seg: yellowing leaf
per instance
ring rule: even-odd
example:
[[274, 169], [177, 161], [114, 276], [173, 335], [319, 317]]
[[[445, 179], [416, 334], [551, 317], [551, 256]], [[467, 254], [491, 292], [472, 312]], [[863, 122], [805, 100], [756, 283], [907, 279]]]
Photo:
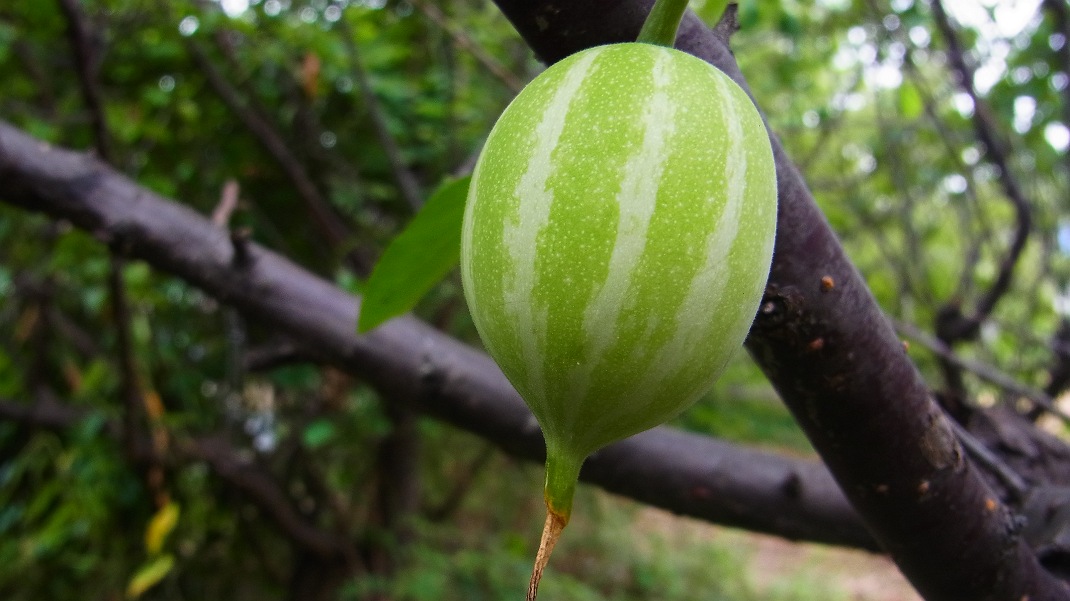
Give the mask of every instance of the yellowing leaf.
[[169, 535], [176, 525], [179, 519], [180, 511], [178, 504], [173, 502], [169, 502], [158, 510], [151, 519], [146, 529], [145, 536], [145, 544], [147, 552], [151, 555], [159, 553], [167, 536]]
[[163, 417], [165, 412], [165, 408], [159, 393], [154, 390], [147, 391], [142, 399], [147, 413], [150, 420], [155, 421]]
[[320, 76], [322, 64], [320, 58], [315, 54], [310, 52], [305, 55], [301, 65], [301, 71], [300, 75], [303, 90], [309, 99], [314, 99], [318, 96], [320, 81]]
[[156, 557], [146, 564], [139, 568], [128, 584], [126, 594], [126, 599], [136, 599], [161, 581], [172, 569], [174, 565], [174, 557], [170, 554], [165, 554]]

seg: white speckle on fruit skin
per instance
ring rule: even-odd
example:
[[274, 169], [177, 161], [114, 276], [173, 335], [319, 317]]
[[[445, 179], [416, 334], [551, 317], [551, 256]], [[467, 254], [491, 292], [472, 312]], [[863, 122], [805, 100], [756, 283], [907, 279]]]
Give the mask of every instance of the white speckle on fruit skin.
[[[775, 222], [775, 173], [762, 122], [743, 92], [722, 74], [692, 57], [652, 46], [633, 44], [590, 49], [561, 61], [522, 93], [494, 128], [474, 174], [462, 242], [462, 273], [473, 316], [487, 347], [536, 414], [550, 445], [580, 455], [674, 416], [706, 389], [744, 338], [760, 298], [771, 255]], [[665, 66], [656, 53], [672, 56]]]
[[[726, 285], [730, 285], [729, 274], [729, 254], [739, 231], [740, 216], [745, 199], [747, 160], [738, 102], [721, 78], [711, 77], [725, 102], [722, 107], [724, 123], [729, 135], [723, 136], [730, 146], [726, 153], [724, 207], [715, 227], [706, 240], [704, 264], [689, 284], [688, 293], [675, 316], [676, 332], [658, 354], [646, 382], [658, 382], [694, 355], [699, 344], [706, 340], [711, 330], [720, 320], [710, 320], [709, 315], [711, 308], [719, 307]], [[706, 202], [715, 203], [720, 191], [713, 191]]]
[[513, 270], [504, 283], [504, 297], [506, 310], [517, 325], [517, 331], [532, 335], [520, 334], [521, 353], [529, 369], [527, 376], [532, 395], [538, 399], [545, 398], [545, 379], [543, 361], [538, 334], [546, 333], [547, 307], [535, 307], [532, 301], [535, 282], [538, 235], [548, 223], [554, 196], [552, 190], [547, 189], [547, 183], [554, 170], [550, 158], [564, 130], [569, 105], [582, 85], [597, 55], [593, 52], [583, 57], [569, 70], [548, 104], [534, 130], [536, 142], [525, 171], [518, 182], [515, 194], [520, 200], [518, 221], [505, 223], [504, 240]]
[[594, 369], [607, 349], [615, 340], [618, 323], [632, 279], [647, 244], [647, 234], [656, 205], [655, 200], [668, 157], [666, 146], [673, 133], [676, 120], [676, 108], [668, 92], [671, 87], [671, 55], [659, 52], [652, 70], [651, 95], [639, 119], [643, 130], [642, 144], [621, 165], [622, 182], [616, 198], [619, 214], [614, 244], [609, 262], [607, 277], [585, 310], [583, 325], [589, 343], [587, 369]]

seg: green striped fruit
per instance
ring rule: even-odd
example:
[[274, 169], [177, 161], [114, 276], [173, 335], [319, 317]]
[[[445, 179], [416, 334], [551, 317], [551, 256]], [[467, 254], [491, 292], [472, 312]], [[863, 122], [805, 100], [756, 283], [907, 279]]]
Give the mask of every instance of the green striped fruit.
[[546, 496], [550, 513], [566, 523], [581, 462], [595, 449], [673, 418], [705, 392], [746, 336], [764, 288], [772, 254], [776, 216], [776, 187], [773, 157], [764, 124], [746, 94], [722, 72], [695, 57], [660, 46], [632, 43], [597, 47], [575, 54], [550, 67], [518, 95], [493, 127], [473, 175], [463, 225], [461, 261], [464, 290], [476, 326], [487, 349], [528, 404], [542, 427], [548, 454]]

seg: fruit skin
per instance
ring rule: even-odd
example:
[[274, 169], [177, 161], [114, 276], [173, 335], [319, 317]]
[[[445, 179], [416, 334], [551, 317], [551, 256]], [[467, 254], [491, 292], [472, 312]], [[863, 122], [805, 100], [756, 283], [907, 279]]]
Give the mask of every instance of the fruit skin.
[[550, 67], [519, 94], [494, 126], [473, 174], [463, 225], [461, 263], [464, 291], [476, 326], [487, 349], [532, 410], [543, 429], [548, 451], [547, 494], [571, 505], [571, 491], [583, 459], [601, 446], [662, 423], [685, 409], [710, 386], [746, 336], [763, 291], [771, 259], [776, 221], [775, 168], [766, 129], [747, 95], [721, 71], [683, 52], [647, 44], [630, 43], [596, 47], [573, 55]]

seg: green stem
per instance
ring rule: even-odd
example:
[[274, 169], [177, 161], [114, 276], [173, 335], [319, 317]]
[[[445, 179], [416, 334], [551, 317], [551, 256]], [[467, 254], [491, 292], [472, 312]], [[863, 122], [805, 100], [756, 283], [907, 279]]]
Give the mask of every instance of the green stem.
[[545, 524], [527, 592], [526, 601], [535, 601], [540, 581], [555, 546], [570, 518], [575, 490], [581, 466], [585, 458], [581, 456], [577, 458], [574, 453], [562, 452], [559, 446], [547, 439], [547, 452], [545, 494], [547, 513]]
[[672, 48], [674, 44], [678, 28], [688, 4], [688, 0], [656, 0], [644, 24], [636, 42], [647, 43]]
[[555, 515], [566, 524], [569, 520], [571, 513], [574, 494], [581, 466], [585, 458], [581, 457], [577, 459], [570, 454], [561, 452], [553, 445], [548, 445], [547, 454], [545, 487], [544, 491], [547, 508], [549, 512]]

